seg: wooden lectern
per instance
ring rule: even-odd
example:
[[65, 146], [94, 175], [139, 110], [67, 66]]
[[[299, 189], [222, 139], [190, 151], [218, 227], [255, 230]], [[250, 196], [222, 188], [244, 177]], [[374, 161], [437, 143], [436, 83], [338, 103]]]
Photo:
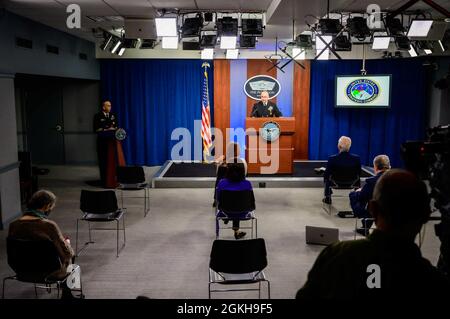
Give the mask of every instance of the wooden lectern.
[[126, 166], [125, 160], [121, 143], [121, 141], [117, 140], [115, 136], [115, 131], [105, 131], [99, 133], [99, 138], [103, 140], [101, 142], [106, 144], [106, 162], [105, 183], [104, 188], [117, 188], [117, 179], [116, 174], [117, 166]]
[[[267, 166], [271, 163], [262, 163], [261, 158], [259, 155], [260, 151], [268, 156], [274, 152], [279, 152], [279, 167], [275, 174], [293, 174], [293, 163], [294, 147], [293, 136], [295, 132], [295, 117], [270, 117], [258, 118], [246, 117], [246, 130], [250, 129], [249, 133], [247, 134], [246, 149], [246, 160], [248, 164], [248, 174], [261, 174], [261, 167]], [[269, 122], [273, 122], [280, 130], [280, 134], [277, 142], [273, 143], [266, 141], [262, 136], [262, 128]], [[251, 143], [250, 140], [253, 136], [257, 142], [258, 143]], [[254, 129], [255, 133], [251, 133], [251, 128]], [[252, 162], [252, 158], [257, 160]]]

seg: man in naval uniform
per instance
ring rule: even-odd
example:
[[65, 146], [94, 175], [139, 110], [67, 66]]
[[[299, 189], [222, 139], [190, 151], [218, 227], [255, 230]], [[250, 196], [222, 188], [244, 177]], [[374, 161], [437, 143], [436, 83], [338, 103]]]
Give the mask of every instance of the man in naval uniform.
[[102, 110], [94, 116], [94, 130], [97, 134], [97, 147], [98, 161], [101, 181], [103, 186], [105, 185], [106, 181], [106, 177], [107, 155], [108, 148], [107, 139], [104, 132], [109, 131], [115, 131], [117, 128], [117, 118], [115, 114], [111, 112], [111, 101], [104, 101], [102, 105]]
[[282, 114], [279, 110], [276, 104], [270, 101], [269, 100], [269, 93], [266, 91], [262, 91], [260, 96], [261, 100], [260, 102], [254, 104], [251, 114], [251, 117], [278, 117], [282, 116]]

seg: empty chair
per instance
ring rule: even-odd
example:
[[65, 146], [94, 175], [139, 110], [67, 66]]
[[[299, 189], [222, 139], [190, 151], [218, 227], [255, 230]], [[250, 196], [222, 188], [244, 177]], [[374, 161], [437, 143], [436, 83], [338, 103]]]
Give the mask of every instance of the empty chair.
[[[15, 275], [3, 278], [2, 298], [5, 298], [5, 285], [7, 280], [17, 280], [22, 282], [33, 283], [36, 297], [38, 288], [45, 289], [50, 293], [55, 284], [58, 293], [58, 297], [63, 284], [72, 285], [66, 281], [75, 279], [74, 275], [79, 265], [69, 265], [70, 271], [65, 274], [61, 272], [62, 263], [55, 245], [51, 240], [28, 240], [15, 238], [8, 236], [6, 240], [7, 246], [7, 259], [8, 265], [13, 269]], [[82, 296], [82, 288], [80, 279], [80, 288], [76, 290], [80, 291]]]
[[[348, 198], [348, 193], [354, 189], [360, 187], [360, 177], [359, 173], [355, 174], [354, 170], [346, 170], [344, 169], [334, 173], [330, 177], [330, 186], [333, 191], [331, 195], [330, 194], [331, 198], [336, 197], [344, 197]], [[325, 203], [324, 206], [325, 211], [329, 214], [331, 214], [332, 208], [332, 201], [328, 202], [330, 203]], [[341, 190], [347, 190], [346, 195], [338, 195], [336, 191], [340, 191]], [[350, 215], [353, 215], [353, 211], [343, 212]]]
[[[77, 219], [76, 240], [76, 255], [78, 256], [84, 248], [86, 248], [88, 244], [93, 243], [92, 238], [91, 230], [116, 230], [116, 235], [117, 257], [119, 256], [119, 231], [123, 230], [123, 244], [120, 248], [120, 251], [124, 247], [126, 242], [124, 209], [119, 209], [117, 205], [117, 200], [115, 192], [111, 190], [105, 191], [94, 191], [82, 190], [80, 200], [80, 208], [83, 214], [82, 218]], [[89, 241], [78, 251], [78, 241], [79, 221], [87, 221], [89, 229]], [[91, 228], [91, 223], [95, 223], [98, 222], [102, 223], [109, 222], [116, 222], [116, 228]], [[119, 227], [119, 223], [122, 218], [122, 228]]]
[[[120, 191], [121, 199], [121, 207], [124, 208], [124, 202], [123, 191], [144, 191], [144, 217], [147, 215], [150, 209], [150, 197], [148, 185], [145, 180], [145, 175], [143, 167], [137, 166], [118, 166], [117, 169], [117, 179], [118, 185], [116, 189]], [[129, 198], [137, 198], [135, 197], [126, 197]]]
[[[215, 240], [212, 247], [209, 266], [209, 281], [208, 290], [210, 299], [212, 292], [247, 291], [258, 291], [258, 297], [261, 298], [261, 282], [267, 282], [268, 295], [267, 296], [270, 300], [270, 282], [267, 280], [263, 271], [268, 265], [266, 248], [264, 239], [260, 238], [256, 239], [242, 240], [237, 241], [233, 240]], [[218, 286], [248, 285], [254, 286], [252, 287], [246, 287], [214, 288]]]
[[[218, 209], [216, 213], [216, 238], [220, 237], [219, 236], [220, 229], [228, 229], [231, 227], [220, 227], [220, 222], [221, 220], [226, 222], [230, 220], [234, 221], [235, 227], [242, 229], [251, 229], [251, 238], [253, 238], [253, 229], [255, 229], [255, 239], [257, 236], [257, 219], [255, 216], [255, 198], [252, 190], [238, 191], [223, 190], [219, 193], [218, 204]], [[247, 221], [251, 220], [251, 226], [247, 227], [242, 227], [236, 222], [243, 221]]]

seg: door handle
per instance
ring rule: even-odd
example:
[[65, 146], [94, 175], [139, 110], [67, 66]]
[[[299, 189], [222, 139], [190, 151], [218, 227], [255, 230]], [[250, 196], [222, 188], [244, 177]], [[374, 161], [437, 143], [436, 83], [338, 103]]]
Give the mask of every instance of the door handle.
[[57, 132], [61, 132], [62, 130], [62, 126], [61, 125], [57, 125], [56, 124], [55, 129]]

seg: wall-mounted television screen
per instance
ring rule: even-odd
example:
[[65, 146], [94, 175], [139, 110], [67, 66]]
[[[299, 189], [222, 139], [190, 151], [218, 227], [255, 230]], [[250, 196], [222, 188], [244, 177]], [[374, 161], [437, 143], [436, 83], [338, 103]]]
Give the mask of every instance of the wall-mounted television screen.
[[391, 75], [372, 75], [368, 76], [356, 75], [344, 75], [342, 76], [336, 76], [335, 95], [335, 108], [359, 108], [363, 109], [368, 108], [390, 108], [391, 82]]

